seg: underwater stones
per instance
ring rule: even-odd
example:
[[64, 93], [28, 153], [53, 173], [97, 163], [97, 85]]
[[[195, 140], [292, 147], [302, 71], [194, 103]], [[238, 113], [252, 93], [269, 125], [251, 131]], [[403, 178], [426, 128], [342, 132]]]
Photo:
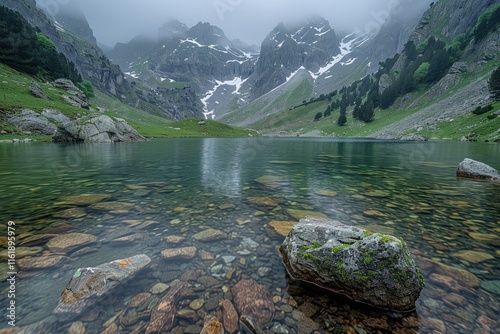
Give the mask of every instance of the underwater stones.
[[96, 241], [98, 239], [94, 236], [89, 234], [81, 233], [70, 233], [66, 234], [60, 235], [49, 240], [47, 244], [48, 248], [53, 252], [68, 252], [82, 246], [87, 245]]
[[204, 300], [203, 298], [199, 298], [192, 301], [189, 305], [189, 306], [191, 309], [196, 311], [202, 308], [204, 304]]
[[65, 289], [62, 293], [58, 304], [53, 313], [63, 318], [71, 319], [81, 314], [90, 307], [98, 302], [101, 296], [106, 294], [120, 283], [129, 279], [133, 276], [140, 270], [150, 263], [151, 259], [147, 256], [143, 254], [124, 259], [117, 260], [99, 265], [95, 267], [81, 268], [77, 269]]
[[52, 256], [29, 257], [23, 258], [16, 261], [16, 265], [17, 264], [21, 270], [33, 270], [44, 269], [62, 265], [68, 258], [64, 256], [60, 255], [50, 255]]
[[318, 212], [308, 210], [292, 209], [286, 209], [286, 211], [289, 215], [298, 220], [300, 220], [304, 218], [309, 216], [311, 217], [315, 217], [328, 218], [325, 214]]
[[197, 252], [197, 248], [195, 247], [183, 247], [181, 248], [166, 249], [161, 252], [161, 254], [162, 258], [166, 260], [189, 260], [194, 258]]
[[286, 237], [291, 230], [294, 225], [298, 223], [297, 222], [287, 221], [277, 221], [273, 220], [268, 224], [280, 235]]
[[376, 217], [380, 218], [387, 217], [388, 215], [381, 212], [377, 210], [367, 210], [363, 212], [364, 215], [370, 217]]
[[495, 257], [488, 253], [484, 252], [474, 251], [468, 250], [464, 250], [452, 254], [453, 256], [472, 263], [478, 263], [493, 259]]
[[157, 294], [161, 294], [167, 290], [170, 286], [166, 284], [162, 283], [158, 283], [154, 285], [150, 290], [151, 293], [157, 295]]
[[68, 219], [74, 219], [78, 218], [85, 217], [87, 214], [84, 209], [80, 208], [70, 208], [53, 214], [53, 217], [57, 218]]
[[390, 192], [382, 190], [372, 190], [363, 193], [364, 196], [376, 198], [386, 198], [391, 196]]
[[395, 237], [371, 232], [352, 226], [345, 225], [335, 221], [310, 217], [302, 220], [294, 226], [280, 248], [282, 259], [290, 275], [294, 278], [311, 283], [328, 290], [344, 294], [355, 300], [361, 301], [377, 307], [399, 311], [408, 311], [415, 308], [415, 303], [424, 285], [423, 279], [412, 258], [404, 241]]
[[266, 175], [261, 177], [260, 177], [255, 180], [258, 183], [268, 188], [272, 189], [276, 189], [287, 183], [287, 179], [281, 176], [271, 175]]
[[429, 260], [419, 257], [418, 261], [423, 267], [427, 267], [429, 272], [434, 272], [441, 275], [450, 277], [457, 281], [460, 285], [472, 288], [477, 287], [481, 284], [481, 280], [476, 276], [468, 271], [458, 268], [446, 265], [442, 263], [435, 261]]
[[60, 202], [54, 203], [57, 205], [69, 205], [86, 206], [97, 203], [110, 198], [111, 197], [110, 195], [102, 194], [80, 194], [82, 195], [70, 196], [62, 198]]
[[211, 228], [202, 231], [194, 235], [193, 234], [193, 239], [203, 242], [208, 242], [221, 240], [227, 238], [227, 234], [222, 231], [215, 229], [211, 229]]
[[[28, 237], [19, 242], [19, 246], [31, 247], [40, 245], [45, 244], [52, 238], [56, 237], [58, 235], [54, 234], [38, 234], [40, 235], [36, 235]], [[5, 244], [7, 243], [6, 241]]]
[[177, 312], [176, 304], [184, 289], [189, 288], [189, 284], [185, 282], [180, 282], [170, 289], [164, 297], [160, 299], [160, 300], [153, 310], [151, 314], [151, 319], [149, 324], [146, 329], [145, 334], [157, 334], [164, 333], [168, 332], [172, 330]]
[[211, 315], [206, 315], [205, 320], [204, 326], [200, 334], [224, 334], [224, 328], [222, 323], [220, 323], [216, 317]]
[[274, 199], [267, 197], [250, 197], [246, 199], [250, 204], [258, 208], [264, 209], [271, 210], [278, 206], [278, 202]]
[[492, 293], [494, 293], [498, 295], [500, 295], [500, 280], [496, 280], [492, 281], [485, 281], [481, 283], [481, 288], [482, 288]]
[[259, 284], [255, 281], [251, 279], [242, 279], [232, 289], [232, 293], [234, 297], [234, 302], [236, 307], [241, 315], [248, 318], [251, 318], [253, 322], [260, 327], [262, 327], [266, 324], [272, 321], [274, 314], [274, 304], [271, 295], [265, 286]]
[[339, 194], [337, 192], [327, 189], [320, 189], [315, 192], [315, 194], [322, 196], [329, 197], [335, 197]]
[[497, 170], [490, 166], [480, 162], [470, 159], [464, 159], [459, 165], [456, 172], [457, 177], [461, 177], [477, 179], [481, 179], [495, 181], [500, 182], [500, 174]]
[[134, 204], [123, 202], [113, 201], [109, 201], [111, 202], [101, 202], [93, 204], [89, 207], [95, 210], [101, 210], [108, 211], [111, 213], [124, 213], [128, 212], [133, 208]]
[[186, 239], [185, 237], [173, 235], [168, 236], [164, 237], [164, 240], [168, 243], [175, 244], [179, 244], [185, 241]]
[[238, 314], [234, 306], [229, 299], [224, 299], [221, 303], [223, 318], [223, 324], [225, 329], [229, 334], [233, 334], [237, 332], [238, 332], [239, 328], [238, 323]]
[[500, 238], [498, 235], [494, 234], [486, 234], [470, 232], [469, 235], [470, 237], [479, 242], [487, 244], [494, 246], [500, 246]]

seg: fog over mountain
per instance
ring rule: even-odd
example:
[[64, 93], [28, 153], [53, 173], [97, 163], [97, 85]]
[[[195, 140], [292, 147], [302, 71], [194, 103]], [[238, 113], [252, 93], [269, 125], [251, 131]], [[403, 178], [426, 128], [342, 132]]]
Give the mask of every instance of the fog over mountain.
[[[428, 1], [418, 2], [407, 0], [352, 0], [347, 2], [336, 0], [227, 0], [187, 0], [183, 1], [171, 0], [147, 0], [143, 1], [129, 0], [73, 0], [72, 2], [80, 8], [86, 16], [97, 40], [101, 43], [112, 46], [118, 42], [126, 42], [138, 34], [155, 35], [158, 28], [169, 19], [176, 19], [191, 26], [201, 21], [208, 22], [223, 29], [230, 39], [240, 39], [246, 42], [259, 45], [265, 36], [281, 21], [287, 22], [302, 19], [312, 15], [320, 15], [329, 20], [333, 28], [339, 31], [365, 30], [379, 27], [391, 10], [395, 15], [404, 14], [397, 10], [404, 3], [414, 2], [416, 6], [428, 6]], [[57, 14], [58, 6], [72, 1], [70, 0], [36, 0], [39, 5], [49, 6], [51, 11]]]

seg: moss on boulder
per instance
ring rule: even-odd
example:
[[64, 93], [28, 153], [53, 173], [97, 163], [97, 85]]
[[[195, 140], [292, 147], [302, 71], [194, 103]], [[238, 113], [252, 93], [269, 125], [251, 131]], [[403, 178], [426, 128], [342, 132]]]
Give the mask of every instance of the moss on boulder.
[[289, 273], [293, 278], [311, 283], [334, 292], [344, 294], [355, 300], [370, 304], [377, 307], [399, 311], [409, 311], [415, 308], [415, 303], [419, 296], [424, 284], [423, 278], [408, 250], [406, 243], [401, 239], [393, 236], [377, 233], [372, 234], [366, 230], [327, 219], [309, 217], [303, 219], [293, 227], [280, 248], [280, 252], [284, 263]]

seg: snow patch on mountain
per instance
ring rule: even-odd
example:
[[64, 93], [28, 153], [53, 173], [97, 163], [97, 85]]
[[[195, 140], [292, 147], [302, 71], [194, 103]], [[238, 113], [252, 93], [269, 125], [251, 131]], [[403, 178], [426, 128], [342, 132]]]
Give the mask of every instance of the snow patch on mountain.
[[357, 58], [352, 58], [342, 63], [341, 62], [346, 56], [352, 52], [355, 47], [358, 47], [363, 44], [371, 38], [365, 35], [355, 36], [353, 32], [343, 38], [340, 44], [340, 54], [334, 56], [330, 62], [324, 66], [320, 68], [318, 72], [314, 73], [309, 70], [309, 74], [313, 77], [314, 81], [324, 74], [329, 72], [336, 64], [341, 63], [341, 65], [351, 65]]
[[[216, 115], [215, 114], [215, 109], [208, 110], [209, 106], [209, 101], [219, 88], [226, 86], [234, 86], [234, 89], [231, 94], [237, 95], [241, 94], [240, 91], [242, 84], [246, 82], [249, 79], [243, 79], [240, 77], [236, 77], [231, 80], [221, 81], [215, 79], [214, 88], [207, 92], [203, 97], [201, 101], [204, 107], [204, 111], [203, 113], [206, 119], [215, 119]], [[216, 104], [219, 104], [219, 101], [215, 101]], [[220, 95], [225, 95], [222, 91]]]

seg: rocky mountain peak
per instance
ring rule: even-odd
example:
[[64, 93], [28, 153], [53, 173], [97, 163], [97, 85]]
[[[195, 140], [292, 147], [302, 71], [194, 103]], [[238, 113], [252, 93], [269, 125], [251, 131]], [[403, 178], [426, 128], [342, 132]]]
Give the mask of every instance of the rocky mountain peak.
[[176, 39], [185, 37], [187, 32], [190, 29], [184, 24], [177, 20], [171, 20], [166, 22], [163, 26], [158, 29], [158, 38], [160, 42], [165, 40], [168, 39], [176, 38]]
[[92, 44], [93, 45], [97, 45], [97, 41], [89, 24], [84, 13], [82, 11], [77, 4], [71, 2], [69, 3], [61, 4], [55, 13], [50, 7], [41, 7], [47, 15], [57, 22], [59, 29], [66, 30]]
[[261, 46], [261, 51], [255, 75], [257, 83], [252, 92], [254, 97], [260, 96], [286, 81], [290, 74], [302, 67], [311, 72], [316, 73], [322, 68], [332, 61], [334, 56], [340, 53], [338, 37], [327, 20], [321, 17], [315, 17], [308, 20], [297, 23], [286, 25], [283, 23], [278, 24], [265, 39]]
[[214, 26], [207, 22], [200, 22], [194, 26], [188, 31], [187, 35], [192, 38], [196, 40], [198, 43], [206, 45], [214, 45], [229, 46], [231, 43], [226, 36], [220, 27]]

